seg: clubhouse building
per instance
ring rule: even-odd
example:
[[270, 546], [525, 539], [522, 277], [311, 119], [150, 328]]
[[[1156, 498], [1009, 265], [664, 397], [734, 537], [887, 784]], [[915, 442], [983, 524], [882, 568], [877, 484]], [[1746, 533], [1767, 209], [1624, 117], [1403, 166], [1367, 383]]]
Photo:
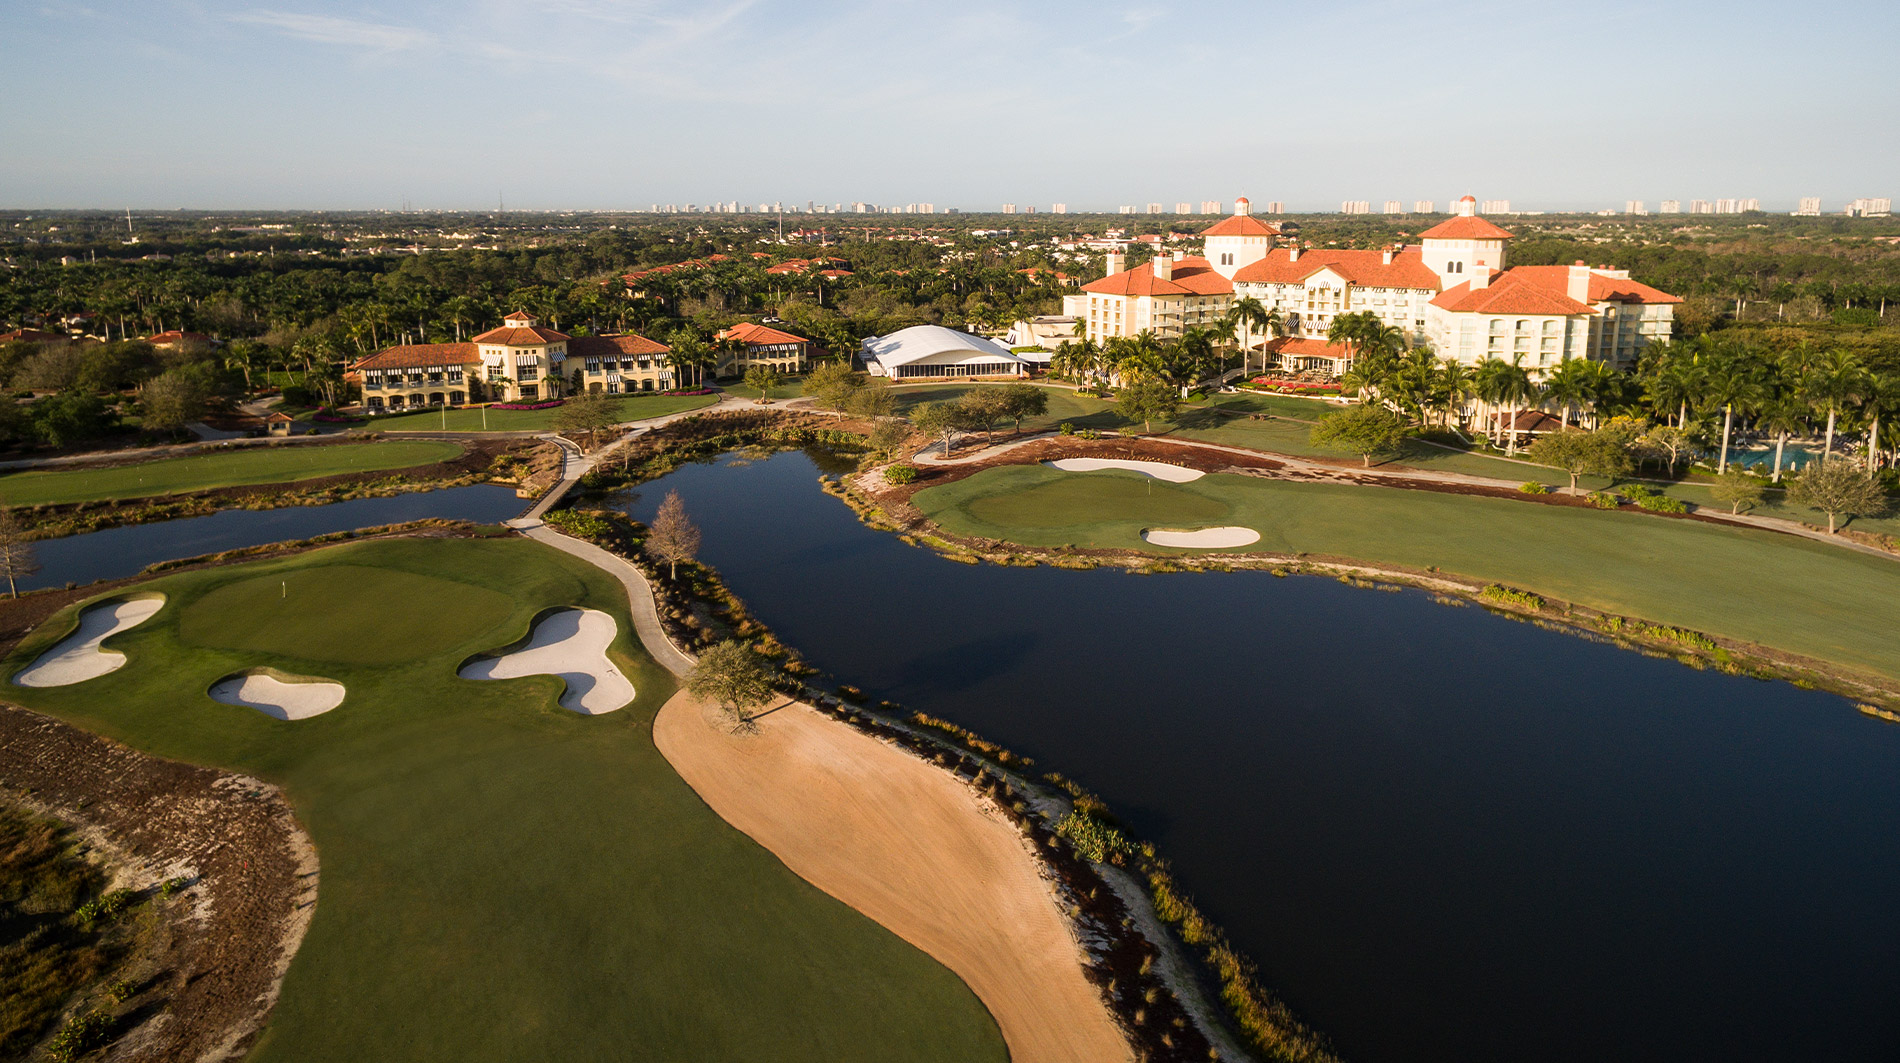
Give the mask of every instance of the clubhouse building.
[[1644, 345], [1670, 337], [1677, 297], [1631, 280], [1625, 270], [1583, 265], [1509, 268], [1506, 247], [1513, 234], [1477, 215], [1475, 198], [1459, 200], [1455, 217], [1420, 233], [1420, 243], [1373, 250], [1312, 249], [1284, 239], [1279, 227], [1252, 217], [1247, 199], [1237, 200], [1234, 214], [1206, 230], [1203, 257], [1168, 254], [1129, 271], [1118, 252], [1107, 255], [1108, 275], [1065, 297], [1064, 312], [1086, 322], [1086, 336], [1097, 343], [1150, 331], [1160, 339], [1178, 338], [1186, 328], [1213, 325], [1240, 299], [1253, 299], [1280, 316], [1280, 337], [1240, 335], [1242, 347], [1261, 367], [1343, 373], [1352, 353], [1324, 338], [1340, 314], [1370, 312], [1385, 324], [1402, 330], [1410, 344], [1430, 343], [1437, 355], [1471, 365], [1490, 357], [1521, 361], [1535, 375], [1573, 358], [1591, 358], [1623, 369], [1633, 366]]
[[539, 324], [533, 315], [518, 312], [505, 317], [502, 325], [462, 343], [396, 345], [361, 359], [347, 367], [344, 380], [361, 388], [364, 408], [373, 413], [468, 403], [477, 400], [536, 402], [560, 398], [579, 390], [617, 394], [671, 389], [674, 378], [666, 357], [670, 348], [634, 334], [576, 338]]
[[783, 375], [802, 373], [810, 367], [810, 341], [802, 337], [761, 324], [745, 322], [735, 325], [717, 334], [716, 339], [726, 344], [715, 372], [719, 376], [740, 376], [755, 366], [766, 366]]

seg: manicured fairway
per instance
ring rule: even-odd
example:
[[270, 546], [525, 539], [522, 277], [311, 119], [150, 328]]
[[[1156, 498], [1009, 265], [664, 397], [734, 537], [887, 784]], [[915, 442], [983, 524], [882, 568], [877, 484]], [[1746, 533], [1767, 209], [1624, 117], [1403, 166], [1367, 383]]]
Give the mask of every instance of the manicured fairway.
[[[631, 639], [624, 591], [599, 570], [529, 540], [496, 539], [361, 542], [286, 559], [175, 575], [145, 585], [169, 595], [163, 611], [110, 643], [129, 658], [122, 670], [70, 688], [8, 690], [9, 697], [157, 754], [246, 771], [282, 785], [319, 849], [323, 877], [314, 921], [254, 1061], [777, 1060], [1004, 1060], [997, 1026], [962, 982], [924, 954], [790, 874], [774, 857], [718, 819], [658, 754], [651, 741], [651, 718], [676, 686]], [[459, 663], [522, 638], [538, 610], [561, 604], [607, 611], [620, 628], [609, 654], [639, 692], [632, 707], [590, 718], [557, 707], [560, 681], [548, 676], [481, 682], [455, 678]], [[292, 723], [209, 700], [206, 686], [231, 670], [261, 665], [342, 682], [349, 692], [339, 708]], [[72, 627], [72, 609], [46, 623], [6, 663], [9, 675]]]
[[[1047, 387], [1045, 391], [1049, 397], [1048, 412], [1042, 416], [1024, 421], [1024, 431], [1041, 431], [1049, 429], [1064, 421], [1069, 421], [1079, 428], [1094, 428], [1100, 430], [1118, 430], [1127, 423], [1114, 411], [1112, 402], [1081, 395], [1067, 388]], [[938, 385], [902, 386], [895, 389], [900, 412], [905, 412], [921, 402], [952, 400], [975, 388], [999, 386], [992, 384], [955, 383]]]
[[[795, 398], [801, 395], [804, 378], [800, 376], [782, 377], [779, 384], [768, 391], [768, 397], [777, 400]], [[728, 395], [756, 399], [760, 397], [759, 389], [749, 386], [740, 378], [717, 385]]]
[[[1900, 679], [1900, 643], [1891, 634], [1900, 613], [1900, 562], [1785, 535], [1652, 516], [1377, 487], [1271, 481], [1217, 473], [1187, 484], [1165, 485], [1129, 471], [1067, 473], [1039, 466], [1013, 466], [988, 470], [914, 495], [913, 504], [952, 533], [1008, 539], [1033, 546], [1080, 545], [1190, 554], [1148, 546], [1138, 536], [1144, 526], [1242, 525], [1262, 532], [1254, 551], [1322, 554], [1426, 568], [1502, 582], [1591, 607], [1759, 643]], [[1180, 499], [1178, 516], [1160, 503]]]
[[454, 459], [463, 452], [459, 443], [435, 440], [394, 440], [348, 444], [291, 444], [210, 450], [192, 456], [98, 469], [28, 470], [0, 475], [0, 503], [19, 506], [148, 497], [251, 484], [278, 483], [350, 473], [406, 468]]
[[[523, 432], [550, 430], [559, 407], [540, 410], [486, 410], [475, 408], [443, 410], [439, 409], [371, 417], [364, 428], [376, 431]], [[717, 402], [717, 395], [689, 396], [655, 396], [629, 396], [620, 401], [619, 412], [620, 421], [633, 421], [707, 407]]]

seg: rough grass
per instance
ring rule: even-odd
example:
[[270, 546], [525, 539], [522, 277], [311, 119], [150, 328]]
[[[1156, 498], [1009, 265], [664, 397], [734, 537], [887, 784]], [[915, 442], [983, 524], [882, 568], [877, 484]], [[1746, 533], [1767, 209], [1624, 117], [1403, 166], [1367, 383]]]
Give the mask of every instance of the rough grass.
[[99, 869], [78, 854], [74, 839], [62, 825], [0, 804], [0, 1058], [21, 1058], [49, 1029], [68, 1001], [108, 973], [113, 952], [104, 940], [104, 929], [84, 926], [74, 913], [104, 890], [105, 880]]
[[[1900, 562], [1787, 535], [1626, 512], [1596, 511], [1526, 502], [1354, 485], [1295, 483], [1214, 473], [1172, 491], [1228, 507], [1220, 518], [1183, 516], [1175, 525], [1238, 524], [1261, 531], [1260, 542], [1241, 551], [1326, 554], [1444, 571], [1528, 590], [1583, 606], [1766, 645], [1900, 680], [1900, 647], [1889, 631], [1900, 596]], [[1165, 497], [1138, 477], [1103, 473], [1069, 474], [1039, 466], [1012, 466], [988, 470], [914, 495], [913, 505], [952, 533], [1006, 539], [1032, 546], [1110, 547], [1174, 555], [1190, 552], [1151, 547], [1138, 537], [1143, 525], [1155, 519], [1150, 499]], [[1049, 485], [1064, 477], [1094, 482], [1085, 493], [1058, 492]]]
[[[781, 377], [780, 383], [767, 391], [767, 397], [776, 400], [796, 398], [801, 396], [804, 376]], [[726, 393], [733, 396], [755, 399], [760, 398], [760, 391], [744, 382], [741, 377], [729, 381], [721, 382], [717, 386]]]
[[158, 496], [249, 484], [279, 483], [334, 475], [413, 467], [457, 458], [463, 451], [459, 444], [437, 440], [395, 440], [353, 444], [257, 446], [201, 453], [186, 457], [96, 469], [34, 469], [0, 475], [0, 505], [23, 506]]
[[[624, 591], [603, 572], [534, 542], [514, 539], [361, 542], [284, 559], [178, 574], [148, 584], [170, 596], [166, 610], [111, 643], [129, 656], [122, 670], [75, 687], [13, 691], [14, 698], [153, 753], [248, 772], [282, 785], [321, 853], [324, 874], [317, 914], [253, 1061], [456, 1059], [472, 1063], [529, 1059], [1004, 1060], [1005, 1050], [993, 1021], [956, 976], [886, 931], [795, 877], [768, 853], [718, 819], [672, 771], [651, 743], [651, 718], [676, 687], [631, 638]], [[606, 610], [621, 626], [611, 654], [640, 692], [635, 705], [604, 717], [583, 717], [557, 707], [560, 682], [550, 676], [478, 683], [454, 677], [464, 658], [523, 638], [535, 613], [554, 604]], [[291, 724], [208, 700], [203, 690], [221, 674], [256, 665], [333, 678], [349, 688], [335, 712]], [[296, 576], [309, 646], [288, 638], [258, 650], [240, 608], [269, 609], [269, 588]], [[460, 583], [506, 598], [506, 608], [456, 618], [453, 592], [434, 609], [409, 608], [403, 597]], [[14, 670], [72, 627], [71, 610], [44, 624], [6, 663]], [[221, 622], [198, 609], [211, 596], [233, 607]], [[180, 624], [191, 617], [201, 646], [180, 640]], [[425, 628], [451, 626], [454, 640]], [[350, 660], [335, 648], [362, 647]]]
[[[1049, 398], [1048, 411], [1044, 416], [1024, 420], [1025, 432], [1050, 430], [1063, 421], [1071, 422], [1078, 428], [1093, 428], [1099, 430], [1114, 430], [1126, 425], [1125, 420], [1115, 413], [1112, 402], [1081, 395], [1067, 388], [1047, 387], [1045, 391]], [[968, 383], [909, 385], [896, 388], [900, 414], [923, 402], [952, 400], [976, 388], [1002, 386], [998, 384]], [[1004, 422], [999, 424], [999, 430], [1006, 432], [1014, 425]]]
[[[379, 431], [519, 432], [550, 430], [560, 407], [538, 410], [487, 410], [485, 421], [482, 409], [452, 409], [445, 412], [439, 409], [371, 417], [365, 427]], [[653, 395], [627, 395], [619, 404], [619, 416], [622, 421], [634, 421], [708, 407], [717, 401], [717, 395], [689, 396]]]

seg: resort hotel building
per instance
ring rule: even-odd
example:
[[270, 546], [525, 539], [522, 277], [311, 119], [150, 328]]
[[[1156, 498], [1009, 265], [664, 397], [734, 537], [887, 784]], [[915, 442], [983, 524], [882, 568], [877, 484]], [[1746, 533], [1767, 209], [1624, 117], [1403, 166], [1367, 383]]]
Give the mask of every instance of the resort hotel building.
[[1251, 368], [1256, 354], [1261, 368], [1314, 369], [1343, 374], [1352, 352], [1324, 339], [1340, 314], [1370, 312], [1415, 344], [1429, 343], [1437, 355], [1473, 365], [1489, 357], [1518, 358], [1536, 375], [1572, 358], [1588, 358], [1628, 369], [1646, 344], [1670, 337], [1677, 297], [1629, 279], [1627, 271], [1587, 265], [1508, 267], [1507, 243], [1514, 235], [1478, 215], [1474, 197], [1460, 199], [1454, 217], [1419, 234], [1420, 243], [1373, 250], [1310, 249], [1285, 239], [1279, 227], [1252, 217], [1248, 199], [1237, 200], [1233, 215], [1205, 230], [1203, 256], [1163, 255], [1131, 271], [1116, 252], [1107, 256], [1107, 275], [1064, 299], [1064, 313], [1086, 322], [1086, 337], [1097, 343], [1150, 331], [1160, 339], [1178, 338], [1186, 328], [1211, 326], [1240, 299], [1252, 299], [1279, 315], [1279, 337], [1240, 335]]
[[381, 412], [441, 405], [460, 405], [476, 400], [535, 402], [556, 399], [580, 390], [613, 393], [670, 390], [674, 377], [666, 358], [669, 348], [634, 334], [576, 338], [540, 324], [531, 314], [515, 313], [505, 317], [502, 325], [463, 343], [407, 344], [388, 347], [348, 366], [344, 380], [361, 388], [366, 411]]
[[802, 373], [810, 367], [810, 341], [802, 337], [760, 324], [745, 322], [733, 326], [717, 334], [716, 339], [726, 344], [715, 371], [718, 376], [741, 376], [753, 366], [766, 366], [782, 374]]

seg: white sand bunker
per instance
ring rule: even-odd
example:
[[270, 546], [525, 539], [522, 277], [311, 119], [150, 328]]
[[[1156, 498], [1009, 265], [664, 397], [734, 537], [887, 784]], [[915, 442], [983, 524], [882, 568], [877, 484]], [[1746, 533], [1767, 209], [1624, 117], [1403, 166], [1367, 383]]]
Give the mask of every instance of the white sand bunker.
[[1196, 480], [1206, 475], [1201, 471], [1160, 462], [1123, 459], [1082, 458], [1067, 458], [1045, 462], [1048, 466], [1065, 471], [1079, 472], [1096, 471], [1106, 469], [1124, 469], [1144, 473], [1155, 478], [1178, 483]]
[[460, 677], [477, 680], [518, 678], [530, 675], [549, 674], [559, 676], [567, 686], [558, 703], [574, 712], [592, 715], [615, 711], [630, 703], [636, 694], [632, 684], [605, 655], [618, 630], [612, 616], [596, 610], [564, 609], [549, 614], [536, 624], [526, 645], [502, 656], [472, 661], [457, 672]]
[[108, 637], [138, 625], [157, 613], [164, 606], [164, 598], [155, 596], [104, 603], [86, 609], [80, 616], [77, 629], [35, 660], [33, 664], [14, 677], [15, 684], [32, 687], [51, 687], [69, 685], [99, 677], [121, 668], [126, 662], [125, 654], [101, 649], [101, 643]]
[[1171, 547], [1200, 548], [1224, 548], [1244, 546], [1257, 542], [1261, 537], [1259, 532], [1249, 528], [1236, 526], [1221, 526], [1194, 530], [1179, 530], [1147, 529], [1142, 532], [1142, 538], [1150, 544]]
[[213, 684], [208, 691], [210, 698], [225, 704], [251, 708], [281, 720], [301, 720], [325, 713], [339, 706], [345, 697], [345, 688], [342, 684], [319, 678], [293, 675], [272, 670], [260, 670], [228, 676]]

